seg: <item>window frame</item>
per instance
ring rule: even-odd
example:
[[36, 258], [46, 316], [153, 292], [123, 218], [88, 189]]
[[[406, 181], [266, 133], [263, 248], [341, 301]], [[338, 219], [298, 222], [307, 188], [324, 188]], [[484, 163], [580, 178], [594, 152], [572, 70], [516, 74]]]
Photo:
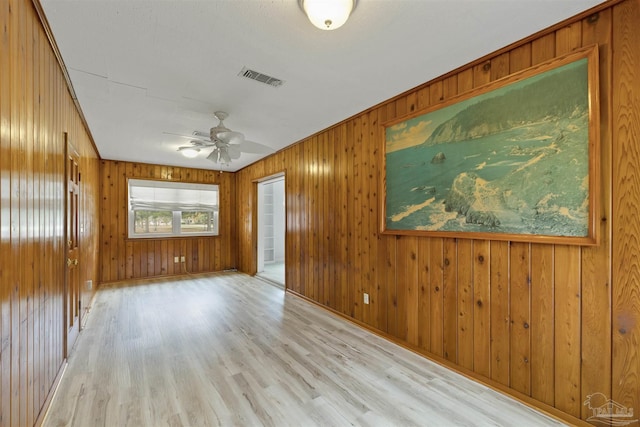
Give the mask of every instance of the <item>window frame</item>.
[[[198, 183], [179, 181], [170, 181], [136, 178], [127, 178], [127, 239], [163, 239], [197, 237], [214, 237], [219, 236], [220, 220], [219, 214], [220, 208], [220, 185], [211, 183]], [[153, 202], [151, 201], [148, 209], [134, 209], [132, 206], [132, 187], [144, 187], [164, 189], [191, 190], [213, 191], [217, 200], [213, 201], [211, 210], [201, 206], [196, 209], [180, 209], [170, 210], [166, 207], [158, 209], [153, 209]], [[163, 233], [135, 233], [135, 211], [155, 211], [172, 212], [171, 228], [171, 232]], [[191, 232], [182, 232], [182, 214], [185, 212], [194, 212], [196, 211], [209, 212], [213, 223], [211, 231]], [[179, 200], [172, 203], [178, 204]]]

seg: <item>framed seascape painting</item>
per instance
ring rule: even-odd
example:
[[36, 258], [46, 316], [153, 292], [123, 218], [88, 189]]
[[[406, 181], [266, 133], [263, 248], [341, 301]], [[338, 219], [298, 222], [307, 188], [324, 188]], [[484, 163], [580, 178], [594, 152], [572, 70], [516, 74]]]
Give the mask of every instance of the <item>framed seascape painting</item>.
[[599, 120], [597, 46], [580, 50], [493, 82], [426, 109], [382, 125], [384, 176], [382, 180], [382, 233], [395, 234], [589, 245], [598, 244], [596, 212], [599, 200]]

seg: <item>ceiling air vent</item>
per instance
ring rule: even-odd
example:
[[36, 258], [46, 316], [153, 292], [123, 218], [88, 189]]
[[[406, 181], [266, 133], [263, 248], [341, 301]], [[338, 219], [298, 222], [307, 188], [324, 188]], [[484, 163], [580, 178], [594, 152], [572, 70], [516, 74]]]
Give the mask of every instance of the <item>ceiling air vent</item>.
[[281, 86], [284, 82], [281, 80], [247, 68], [243, 66], [243, 68], [238, 75], [247, 78], [275, 87]]

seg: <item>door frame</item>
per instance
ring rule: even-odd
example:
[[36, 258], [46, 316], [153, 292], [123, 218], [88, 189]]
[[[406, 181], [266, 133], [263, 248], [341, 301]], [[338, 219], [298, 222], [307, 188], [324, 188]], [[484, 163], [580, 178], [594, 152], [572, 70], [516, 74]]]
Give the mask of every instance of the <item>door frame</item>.
[[[80, 287], [80, 277], [78, 263], [80, 256], [80, 220], [81, 192], [80, 188], [81, 182], [80, 155], [71, 142], [68, 133], [64, 132], [65, 147], [64, 187], [65, 195], [64, 200], [65, 206], [64, 235], [65, 249], [64, 256], [65, 276], [63, 298], [63, 314], [64, 358], [68, 358], [80, 332], [82, 317]], [[76, 215], [75, 224], [70, 224], [70, 161], [72, 157], [77, 166], [77, 186], [76, 190], [77, 199], [75, 205]], [[72, 303], [77, 311], [71, 327], [69, 327], [70, 321], [69, 313], [72, 312], [69, 301], [73, 298]], [[70, 227], [75, 227], [74, 237], [70, 235]]]
[[284, 286], [286, 291], [288, 284], [287, 286], [288, 279], [286, 281], [288, 260], [290, 255], [288, 248], [288, 231], [287, 199], [287, 187], [286, 168], [285, 170], [259, 178], [252, 180], [253, 186], [253, 206], [255, 207], [252, 211], [252, 237], [253, 259], [254, 261], [251, 274], [254, 275], [258, 273], [258, 234], [260, 230], [258, 225], [260, 210], [258, 194], [258, 186], [266, 182], [278, 179], [279, 178], [283, 178], [285, 183], [284, 188], [284, 242], [285, 252], [284, 256], [285, 274]]

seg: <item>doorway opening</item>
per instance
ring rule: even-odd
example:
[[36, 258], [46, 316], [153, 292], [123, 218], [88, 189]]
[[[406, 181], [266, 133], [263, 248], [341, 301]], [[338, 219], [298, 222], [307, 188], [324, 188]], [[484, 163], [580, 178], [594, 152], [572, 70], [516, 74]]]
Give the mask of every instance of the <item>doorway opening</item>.
[[286, 216], [285, 209], [285, 177], [283, 175], [257, 183], [258, 206], [257, 265], [257, 275], [278, 285], [285, 287], [285, 220]]

